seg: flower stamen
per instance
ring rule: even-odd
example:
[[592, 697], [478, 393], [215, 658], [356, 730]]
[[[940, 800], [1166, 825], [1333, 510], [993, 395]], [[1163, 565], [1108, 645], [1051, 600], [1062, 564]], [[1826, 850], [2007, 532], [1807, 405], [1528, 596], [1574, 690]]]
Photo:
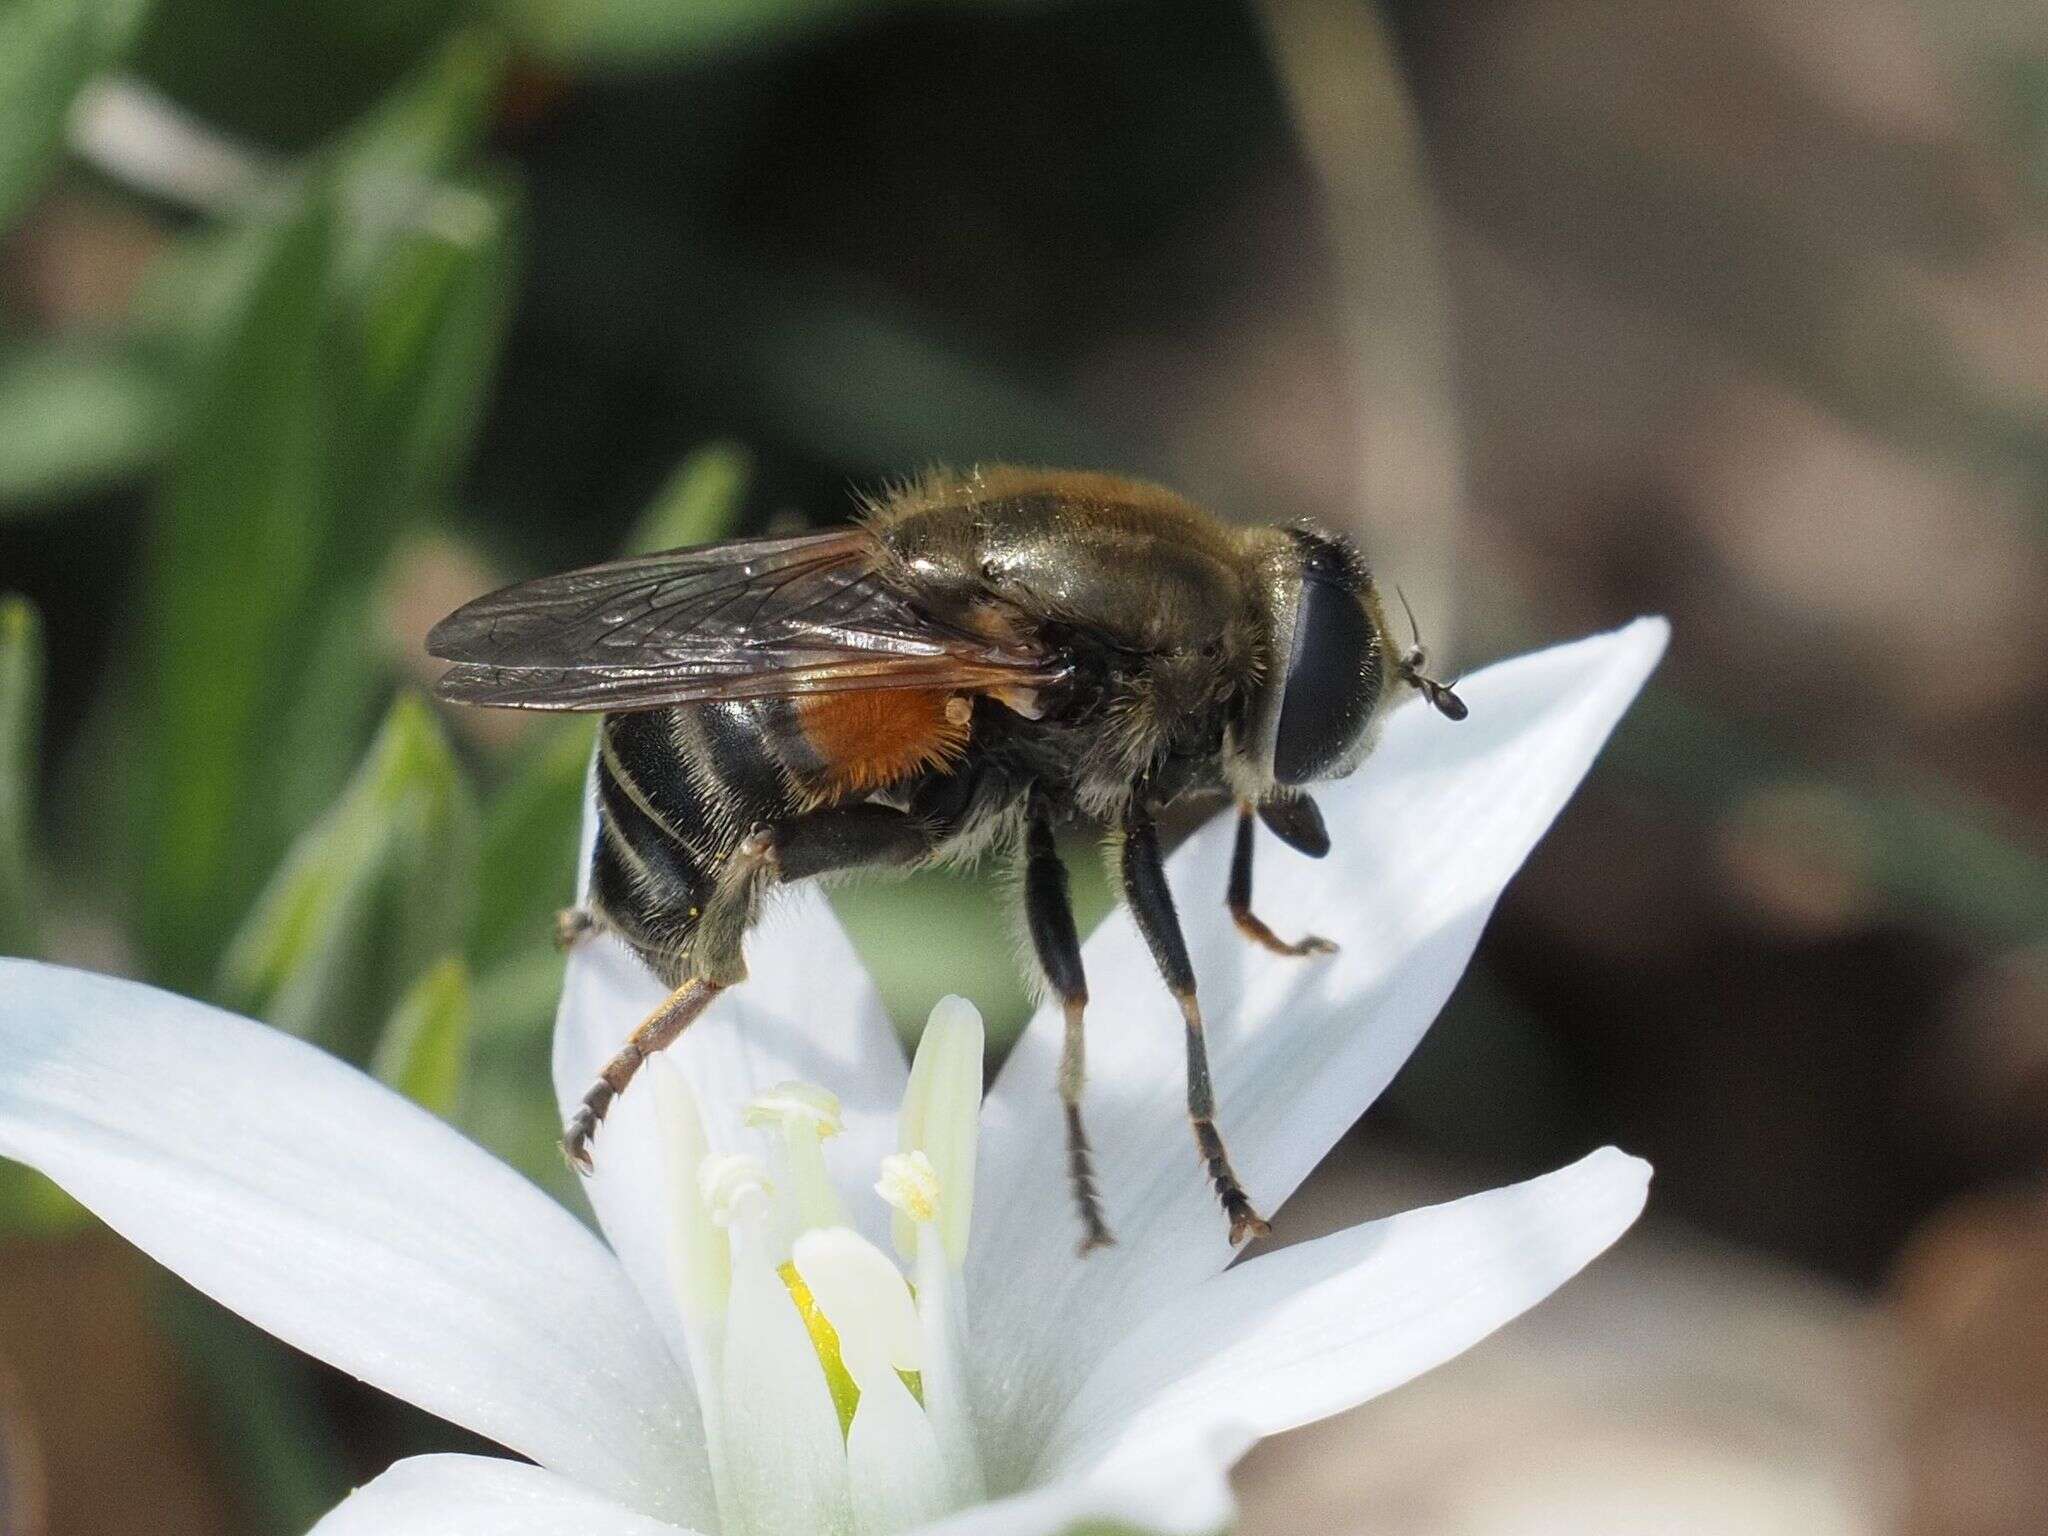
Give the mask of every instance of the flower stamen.
[[708, 1155], [698, 1167], [698, 1182], [701, 1195], [713, 1223], [721, 1228], [729, 1229], [763, 1220], [769, 1214], [774, 1188], [766, 1168], [759, 1158], [744, 1154]]
[[879, 1177], [874, 1186], [878, 1195], [902, 1216], [919, 1225], [937, 1220], [942, 1182], [931, 1160], [921, 1149], [908, 1152], [892, 1154], [883, 1159]]
[[843, 1225], [845, 1219], [827, 1173], [822, 1152], [822, 1142], [844, 1129], [840, 1101], [827, 1090], [800, 1081], [786, 1081], [750, 1100], [745, 1110], [745, 1124], [779, 1133], [778, 1158], [794, 1201], [793, 1232]]

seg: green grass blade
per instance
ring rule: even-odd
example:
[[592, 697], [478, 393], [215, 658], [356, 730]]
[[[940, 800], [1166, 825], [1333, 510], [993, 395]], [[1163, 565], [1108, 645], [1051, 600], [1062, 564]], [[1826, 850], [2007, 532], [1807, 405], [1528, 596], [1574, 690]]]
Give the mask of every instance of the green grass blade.
[[436, 183], [422, 223], [397, 229], [367, 271], [358, 305], [361, 469], [368, 498], [381, 494], [395, 520], [441, 497], [474, 443], [509, 321], [518, 269], [519, 205], [513, 186], [500, 177], [475, 177]]
[[0, 595], [0, 954], [21, 955], [37, 954], [37, 878], [33, 848], [44, 653], [40, 621], [34, 607], [25, 597]]
[[592, 749], [592, 730], [588, 722], [548, 722], [525, 752], [508, 782], [489, 803], [485, 816], [480, 865], [479, 904], [473, 955], [486, 966], [552, 944], [554, 914], [571, 903], [585, 777]]
[[376, 1032], [411, 986], [443, 956], [462, 947], [471, 923], [477, 867], [477, 815], [470, 792], [433, 713], [416, 698], [399, 699], [340, 802], [296, 842], [229, 947], [219, 988], [232, 1005], [260, 1013], [280, 1027], [360, 1059], [373, 1049]]
[[737, 525], [752, 474], [752, 457], [737, 443], [715, 442], [697, 448], [679, 465], [648, 508], [620, 553], [636, 555], [709, 542], [729, 536]]
[[459, 957], [447, 956], [429, 968], [403, 998], [386, 1024], [372, 1058], [372, 1071], [380, 1080], [441, 1116], [452, 1118], [460, 1108], [468, 1067], [473, 1014], [468, 970]]
[[66, 117], [74, 97], [99, 59], [102, 35], [96, 8], [89, 0], [14, 0], [0, 11], [0, 231], [12, 225], [33, 198], [60, 158]]
[[96, 343], [64, 342], [0, 352], [0, 520], [139, 475], [157, 463], [168, 449], [173, 419], [171, 383], [160, 370], [128, 351]]
[[198, 381], [197, 398], [165, 485], [147, 560], [143, 667], [148, 727], [139, 834], [145, 848], [141, 934], [161, 977], [186, 989], [204, 981], [225, 914], [240, 909], [259, 880], [271, 850], [247, 833], [248, 806], [262, 790], [255, 765], [302, 641], [303, 611], [332, 514], [326, 452], [332, 434], [324, 341], [334, 232], [325, 200], [313, 196], [292, 216], [263, 231], [264, 248]]

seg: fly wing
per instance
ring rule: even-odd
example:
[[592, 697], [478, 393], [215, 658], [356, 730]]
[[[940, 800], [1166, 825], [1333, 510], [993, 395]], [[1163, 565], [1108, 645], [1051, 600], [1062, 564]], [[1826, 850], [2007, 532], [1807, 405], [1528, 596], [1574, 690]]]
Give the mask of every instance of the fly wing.
[[437, 685], [441, 696], [458, 702], [530, 709], [621, 712], [701, 700], [911, 687], [977, 690], [1044, 684], [1058, 674], [1038, 650], [1003, 644], [941, 621], [881, 577], [870, 534], [856, 528], [782, 539], [732, 541], [635, 558], [524, 582], [474, 600], [444, 620], [427, 637], [428, 653], [454, 663]]

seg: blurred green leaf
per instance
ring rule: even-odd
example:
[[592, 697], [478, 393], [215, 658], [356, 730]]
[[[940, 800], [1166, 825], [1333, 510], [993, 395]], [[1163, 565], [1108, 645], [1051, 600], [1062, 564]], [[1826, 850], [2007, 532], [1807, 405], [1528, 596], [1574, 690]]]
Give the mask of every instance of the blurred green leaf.
[[231, 945], [222, 969], [222, 991], [233, 1005], [259, 1011], [279, 1027], [359, 1058], [369, 1054], [378, 1027], [427, 968], [465, 941], [474, 903], [477, 862], [477, 814], [467, 785], [430, 708], [411, 696], [398, 699], [356, 777], [335, 807], [294, 845]]
[[395, 521], [440, 495], [473, 446], [509, 321], [517, 276], [518, 209], [511, 184], [491, 177], [436, 183], [419, 223], [395, 230], [366, 281], [359, 314], [361, 411], [357, 431], [370, 486], [382, 487]]
[[[460, 170], [481, 147], [489, 130], [508, 61], [508, 51], [501, 38], [480, 29], [467, 29], [453, 34], [365, 115], [342, 131], [329, 151], [346, 195], [367, 202], [388, 201], [394, 188], [428, 184]], [[401, 197], [399, 211], [402, 217], [410, 213]]]
[[546, 1050], [562, 988], [567, 956], [552, 942], [531, 945], [477, 975], [472, 989], [478, 1054], [509, 1045], [525, 1057], [535, 1048]]
[[174, 418], [171, 383], [164, 373], [130, 350], [93, 343], [66, 342], [0, 352], [0, 519], [137, 475], [154, 465], [166, 451]]
[[460, 1123], [465, 1131], [574, 1208], [580, 1205], [575, 1179], [560, 1151], [560, 1117], [547, 1068], [552, 1028], [562, 989], [565, 958], [551, 943], [537, 942], [478, 975], [474, 985], [472, 1069], [466, 1087]]
[[[621, 67], [648, 66], [700, 54], [727, 54], [784, 43], [820, 29], [892, 8], [902, 0], [488, 0], [488, 7], [526, 50], [559, 63]], [[1022, 7], [1033, 0], [1009, 0]]]
[[[0, 594], [0, 954], [23, 956], [38, 954], [38, 880], [33, 844], [44, 653], [40, 621], [33, 604], [17, 594]], [[59, 1187], [29, 1168], [0, 1159], [0, 1235], [60, 1233], [83, 1223], [86, 1214]]]
[[372, 1058], [372, 1071], [382, 1081], [437, 1114], [452, 1118], [461, 1102], [469, 1061], [472, 1013], [468, 970], [460, 958], [451, 954], [430, 967], [403, 998], [385, 1026]]
[[33, 1169], [0, 1159], [0, 1239], [18, 1236], [46, 1237], [60, 1235], [86, 1225], [91, 1217], [57, 1185]]
[[694, 450], [674, 471], [628, 539], [622, 555], [644, 554], [713, 541], [728, 536], [737, 524], [752, 473], [752, 457], [738, 443], [713, 442]]
[[40, 621], [34, 606], [21, 596], [0, 594], [0, 953], [19, 956], [37, 954], [37, 882], [32, 848], [44, 656]]
[[138, 834], [144, 846], [142, 936], [167, 982], [190, 988], [204, 978], [223, 913], [238, 909], [259, 877], [267, 853], [247, 831], [247, 804], [255, 793], [259, 748], [304, 642], [301, 629], [314, 561], [332, 515], [325, 449], [332, 430], [323, 346], [334, 226], [324, 197], [309, 196], [294, 215], [261, 230], [262, 251], [197, 384], [198, 397], [166, 481], [146, 562], [143, 675], [149, 731]]
[[572, 902], [584, 786], [592, 749], [592, 729], [587, 721], [549, 722], [526, 749], [512, 777], [489, 804], [484, 822], [474, 954], [482, 965], [552, 944], [554, 914]]
[[[1016, 959], [1014, 918], [1003, 894], [977, 873], [939, 869], [833, 887], [827, 894], [899, 1030], [913, 1039], [939, 997], [951, 991], [971, 999], [985, 1016], [993, 1048], [1000, 1050], [1013, 1040], [1031, 1013], [1030, 996]], [[1069, 861], [1075, 875], [1081, 876], [1092, 861]]]
[[252, 823], [260, 813], [267, 847], [285, 845], [326, 811], [348, 781], [390, 700], [390, 671], [379, 628], [382, 617], [364, 583], [351, 580], [329, 589], [323, 602], [306, 620], [299, 664], [263, 742], [262, 797], [260, 808], [252, 808]]
[[11, 225], [39, 189], [59, 158], [67, 115], [73, 99], [97, 61], [103, 37], [94, 0], [13, 0], [0, 11], [0, 231]]
[[467, 38], [440, 52], [371, 120], [320, 158], [296, 213], [279, 224], [200, 243], [158, 273], [141, 311], [176, 332], [189, 312], [209, 317], [199, 402], [172, 470], [151, 570], [150, 721], [161, 738], [142, 805], [146, 853], [143, 935], [165, 979], [188, 987], [208, 971], [227, 913], [240, 909], [313, 806], [333, 795], [360, 742], [364, 710], [383, 689], [388, 667], [374, 623], [375, 584], [398, 528], [440, 493], [470, 449], [509, 316], [517, 245], [516, 201], [509, 185], [479, 177], [452, 183], [430, 178], [470, 153], [483, 132], [502, 59], [493, 47]]
[[345, 217], [331, 275], [336, 297], [327, 347], [337, 426], [331, 442], [333, 515], [318, 559], [320, 612], [305, 622], [320, 638], [284, 704], [285, 729], [266, 763], [284, 836], [336, 792], [390, 671], [378, 584], [400, 530], [441, 497], [472, 448], [509, 320], [519, 244], [517, 201], [511, 185], [484, 177], [449, 183], [419, 180], [474, 148], [498, 65], [495, 56], [459, 46], [448, 50], [382, 114], [435, 141], [431, 154], [396, 129], [358, 134], [335, 159]]

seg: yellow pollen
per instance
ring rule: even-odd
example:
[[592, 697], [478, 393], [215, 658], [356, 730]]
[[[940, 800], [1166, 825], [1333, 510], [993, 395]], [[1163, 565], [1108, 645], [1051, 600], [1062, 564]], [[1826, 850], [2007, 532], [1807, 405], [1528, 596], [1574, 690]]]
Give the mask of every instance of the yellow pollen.
[[936, 1170], [929, 1157], [920, 1149], [905, 1153], [891, 1154], [883, 1159], [879, 1178], [875, 1186], [877, 1193], [889, 1204], [919, 1225], [936, 1219], [940, 1194], [940, 1181]]

